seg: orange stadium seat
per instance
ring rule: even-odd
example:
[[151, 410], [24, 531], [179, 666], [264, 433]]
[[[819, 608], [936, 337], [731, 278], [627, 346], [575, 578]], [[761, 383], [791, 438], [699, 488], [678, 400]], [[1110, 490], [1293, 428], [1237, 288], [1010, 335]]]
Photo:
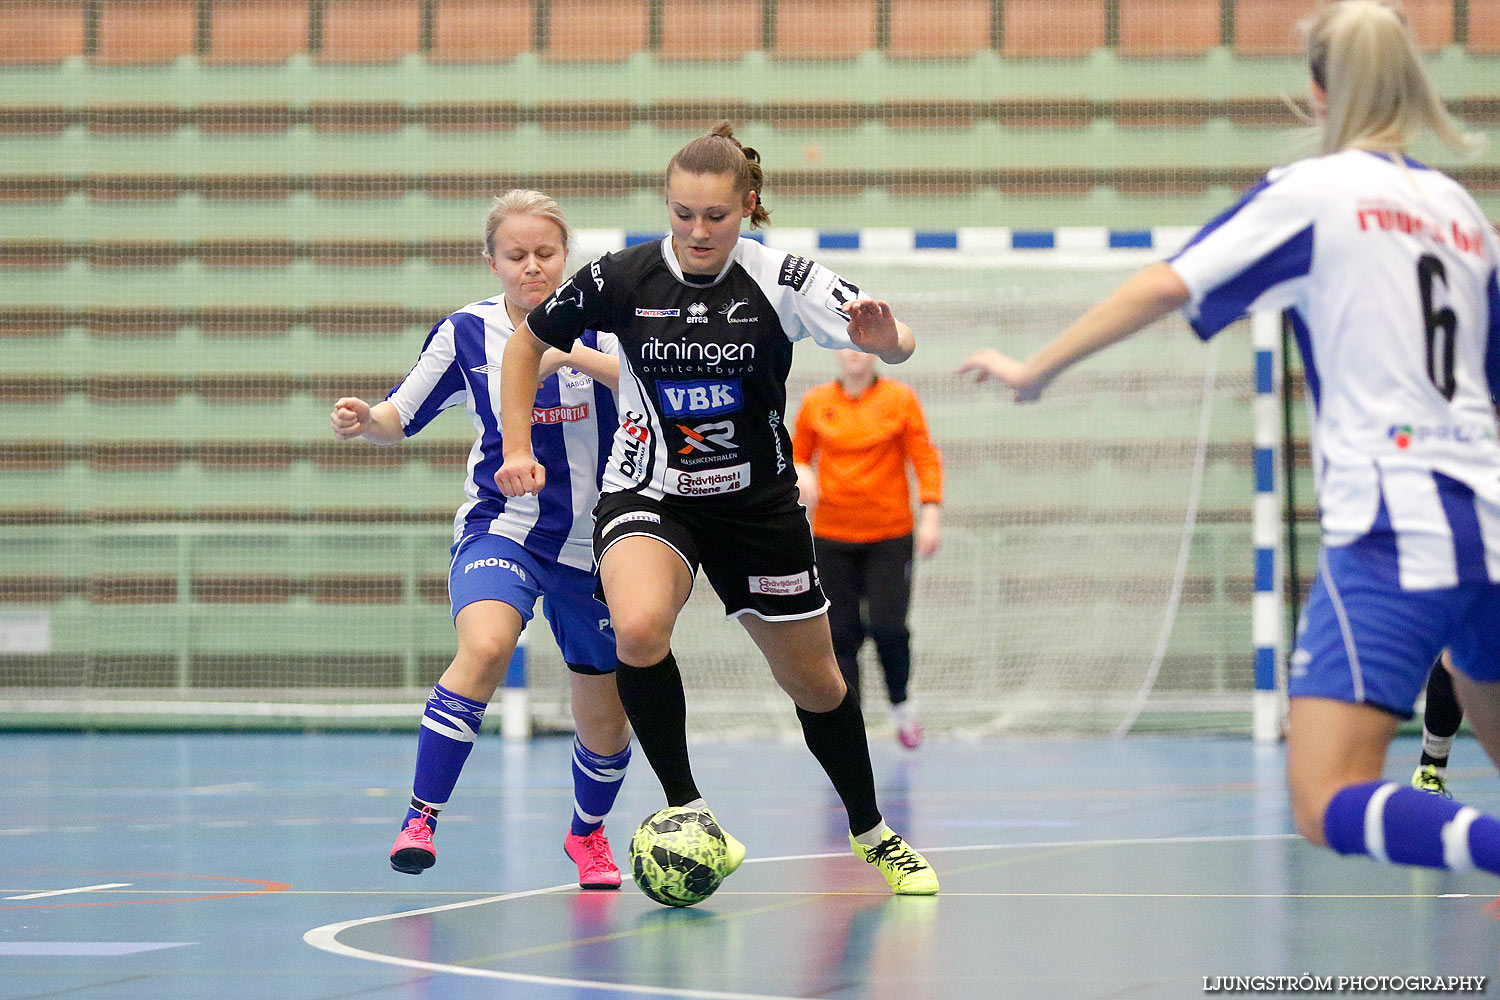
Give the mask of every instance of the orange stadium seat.
[[598, 62], [621, 61], [648, 49], [650, 25], [648, 0], [570, 0], [570, 3], [552, 3], [546, 58], [560, 62]]
[[102, 0], [99, 10], [98, 43], [94, 58], [97, 63], [115, 65], [164, 63], [197, 52], [198, 6], [195, 0]]
[[746, 53], [760, 48], [762, 37], [762, 0], [661, 0], [661, 34], [658, 57], [668, 60], [737, 60]]
[[1234, 50], [1237, 55], [1250, 56], [1268, 56], [1295, 55], [1302, 51], [1303, 45], [1296, 28], [1297, 22], [1308, 13], [1309, 7], [1300, 0], [1236, 0], [1234, 7]]
[[[1454, 42], [1454, 0], [1404, 0], [1403, 7], [1405, 15], [1422, 50], [1428, 52], [1438, 51]], [[1474, 10], [1471, 2], [1470, 9], [1470, 25], [1474, 23]]]
[[875, 0], [780, 0], [776, 7], [776, 23], [773, 55], [783, 59], [851, 59], [877, 46], [877, 5]]
[[62, 0], [41, 5], [33, 0], [3, 0], [0, 4], [0, 64], [43, 64], [59, 62], [84, 53], [85, 5], [81, 0]]
[[1002, 29], [1003, 33], [1002, 54], [1008, 57], [1041, 58], [1079, 58], [1104, 45], [1106, 37], [1106, 15], [1103, 0], [1004, 0]]
[[417, 0], [327, 0], [323, 13], [320, 60], [327, 63], [379, 63], [396, 61], [420, 48], [421, 14]]
[[508, 60], [531, 49], [534, 42], [536, 13], [533, 0], [436, 0], [434, 7], [433, 40], [427, 59], [440, 62], [488, 62]]
[[1199, 55], [1217, 47], [1220, 42], [1220, 5], [1212, 0], [1120, 0], [1120, 16], [1118, 50], [1122, 55], [1141, 57], [1165, 57]]
[[1500, 55], [1500, 0], [1469, 0], [1468, 9], [1468, 34], [1466, 46], [1468, 52], [1483, 55]]
[[[1235, 52], [1240, 55], [1298, 55], [1304, 51], [1304, 43], [1297, 29], [1298, 22], [1309, 13], [1310, 6], [1300, 0], [1235, 0]], [[1429, 53], [1454, 42], [1453, 0], [1404, 0], [1403, 9], [1420, 47]], [[1471, 3], [1471, 27], [1473, 18]]]
[[990, 0], [891, 0], [888, 55], [895, 58], [930, 59], [965, 59], [991, 46], [991, 24], [994, 5]]
[[310, 16], [308, 0], [218, 0], [212, 6], [207, 61], [219, 63], [282, 63], [291, 56], [308, 50]]

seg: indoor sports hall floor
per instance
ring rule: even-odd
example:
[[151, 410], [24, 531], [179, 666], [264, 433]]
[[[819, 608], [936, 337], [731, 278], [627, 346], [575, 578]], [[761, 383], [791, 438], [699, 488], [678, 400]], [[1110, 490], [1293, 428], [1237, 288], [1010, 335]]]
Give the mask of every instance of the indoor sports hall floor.
[[[712, 998], [1112, 998], [1205, 996], [1223, 976], [1496, 976], [1500, 925], [1485, 909], [1499, 887], [1493, 878], [1392, 868], [1315, 851], [1293, 838], [1282, 790], [1280, 748], [1257, 750], [1243, 738], [1138, 738], [1121, 741], [930, 742], [914, 754], [878, 743], [874, 762], [886, 814], [938, 867], [944, 891], [936, 898], [892, 898], [876, 875], [847, 854], [842, 813], [804, 747], [786, 743], [695, 745], [698, 778], [723, 822], [749, 846], [749, 861], [707, 902], [686, 911], [658, 907], [628, 883], [620, 893], [580, 892], [559, 844], [570, 807], [569, 740], [549, 737], [522, 746], [482, 739], [438, 832], [439, 865], [419, 878], [392, 873], [385, 860], [406, 798], [414, 739], [404, 735], [0, 735], [0, 765], [7, 812], [0, 834], [9, 861], [0, 894], [0, 998], [220, 1000]], [[660, 804], [660, 791], [639, 754], [609, 828], [622, 861], [631, 827]], [[1459, 741], [1452, 775], [1462, 797], [1486, 810], [1500, 810], [1500, 786], [1472, 740]], [[1415, 740], [1398, 741], [1389, 775], [1405, 781], [1415, 763]]]

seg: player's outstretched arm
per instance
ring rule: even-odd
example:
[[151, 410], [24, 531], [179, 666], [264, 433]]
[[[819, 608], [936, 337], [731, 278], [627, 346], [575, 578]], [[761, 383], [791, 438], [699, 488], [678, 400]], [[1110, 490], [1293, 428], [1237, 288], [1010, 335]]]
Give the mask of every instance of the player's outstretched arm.
[[998, 380], [1013, 388], [1017, 403], [1036, 400], [1050, 382], [1069, 367], [1094, 353], [1131, 335], [1158, 319], [1186, 304], [1190, 298], [1189, 290], [1168, 264], [1157, 262], [1129, 278], [1049, 343], [1023, 362], [991, 349], [982, 350], [970, 356], [958, 368], [959, 375], [973, 375], [976, 381]]
[[396, 407], [387, 399], [373, 406], [356, 397], [343, 397], [336, 402], [330, 417], [330, 422], [335, 436], [342, 441], [362, 437], [376, 444], [385, 445], [395, 444], [406, 439]]
[[531, 424], [537, 389], [537, 375], [547, 346], [533, 336], [524, 321], [507, 343], [502, 358], [501, 385], [501, 408], [504, 463], [495, 476], [497, 487], [507, 498], [539, 493], [545, 482], [545, 470], [534, 458], [531, 442]]
[[864, 352], [874, 354], [887, 363], [898, 364], [907, 360], [915, 350], [914, 334], [908, 326], [895, 318], [888, 304], [882, 301], [859, 298], [843, 307], [849, 316], [848, 333], [854, 346]]

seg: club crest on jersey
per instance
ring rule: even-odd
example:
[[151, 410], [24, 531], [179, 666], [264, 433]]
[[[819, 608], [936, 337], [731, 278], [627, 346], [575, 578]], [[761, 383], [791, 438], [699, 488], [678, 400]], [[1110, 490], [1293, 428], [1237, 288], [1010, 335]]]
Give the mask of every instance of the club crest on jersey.
[[743, 399], [740, 379], [736, 378], [725, 381], [698, 380], [694, 381], [663, 381], [657, 383], [659, 399], [664, 413], [671, 417], [692, 416], [709, 416], [739, 410], [743, 404]]
[[760, 316], [737, 314], [738, 311], [749, 305], [749, 299], [736, 299], [722, 305], [718, 311], [725, 318], [728, 323], [759, 323]]

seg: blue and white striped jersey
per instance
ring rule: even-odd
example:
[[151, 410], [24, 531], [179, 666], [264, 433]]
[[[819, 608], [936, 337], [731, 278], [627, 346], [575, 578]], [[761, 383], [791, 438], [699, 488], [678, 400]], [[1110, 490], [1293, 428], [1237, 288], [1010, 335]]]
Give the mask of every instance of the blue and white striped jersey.
[[[387, 395], [397, 410], [407, 437], [416, 434], [444, 409], [463, 403], [478, 434], [467, 460], [466, 501], [455, 515], [454, 540], [483, 532], [504, 535], [534, 553], [573, 567], [592, 570], [592, 510], [596, 501], [600, 474], [618, 423], [615, 400], [609, 388], [570, 368], [548, 377], [539, 387], [533, 412], [532, 445], [536, 459], [546, 469], [546, 483], [539, 495], [507, 498], [498, 491], [493, 477], [503, 463], [500, 406], [500, 372], [504, 347], [515, 330], [500, 297], [467, 305], [434, 326], [412, 371]], [[613, 334], [587, 331], [580, 342], [618, 357], [618, 344]]]
[[1370, 152], [1349, 150], [1274, 169], [1235, 206], [1202, 229], [1169, 263], [1192, 294], [1184, 312], [1204, 339], [1251, 310], [1283, 309], [1297, 335], [1308, 383], [1314, 465], [1325, 545], [1340, 546], [1372, 533], [1390, 542], [1403, 589], [1432, 589], [1473, 581], [1500, 582], [1500, 439], [1494, 406], [1500, 391], [1500, 298], [1496, 270], [1500, 244], [1481, 210], [1459, 183], [1410, 159], [1399, 162]]

